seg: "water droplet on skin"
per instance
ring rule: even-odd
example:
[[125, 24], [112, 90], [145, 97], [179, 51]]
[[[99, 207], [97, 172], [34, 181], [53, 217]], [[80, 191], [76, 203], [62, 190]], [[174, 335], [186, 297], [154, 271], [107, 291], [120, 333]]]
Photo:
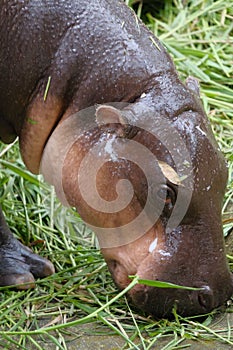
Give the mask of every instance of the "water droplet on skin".
[[149, 252], [151, 253], [156, 249], [158, 241], [158, 238], [154, 238], [156, 239], [150, 244], [149, 248]]
[[160, 250], [158, 251], [161, 255], [170, 257], [171, 255], [172, 254], [163, 250]]
[[106, 153], [108, 153], [110, 156], [112, 161], [117, 161], [118, 159], [118, 158], [114, 150], [113, 146], [113, 142], [114, 142], [116, 137], [114, 136], [107, 140], [106, 144], [104, 149]]

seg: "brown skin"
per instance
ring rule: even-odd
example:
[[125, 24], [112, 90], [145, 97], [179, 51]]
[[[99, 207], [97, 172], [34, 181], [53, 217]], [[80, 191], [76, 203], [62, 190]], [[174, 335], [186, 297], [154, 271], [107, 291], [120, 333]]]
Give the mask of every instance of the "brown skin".
[[[112, 102], [126, 102], [132, 104], [125, 108], [126, 122], [116, 114], [117, 125], [111, 127], [111, 137], [116, 137], [120, 147], [127, 147], [127, 140], [134, 140], [146, 146], [161, 160], [173, 167], [173, 161], [159, 141], [131, 127], [128, 131], [126, 124], [144, 118], [144, 111], [149, 109], [151, 113], [145, 124], [152, 129], [158, 117], [165, 117], [183, 139], [191, 157], [195, 187], [190, 205], [182, 221], [172, 232], [166, 234], [166, 223], [173, 210], [177, 188], [168, 181], [160, 185], [167, 186], [167, 196], [164, 200], [164, 209], [154, 226], [138, 238], [122, 246], [101, 249], [116, 283], [121, 289], [129, 284], [128, 274], [138, 274], [141, 278], [155, 279], [197, 287], [204, 287], [202, 291], [163, 290], [139, 285], [129, 292], [130, 298], [143, 310], [157, 317], [170, 316], [175, 303], [180, 314], [189, 315], [206, 312], [225, 302], [233, 292], [232, 278], [226, 262], [221, 224], [221, 206], [227, 177], [225, 163], [216, 145], [198, 96], [198, 89], [191, 79], [185, 86], [180, 81], [171, 59], [163, 46], [123, 3], [110, 0], [89, 1], [81, 0], [39, 0], [23, 1], [11, 0], [3, 2], [0, 6], [0, 137], [3, 142], [12, 142], [18, 135], [23, 159], [29, 170], [38, 173], [45, 145], [57, 125], [76, 112], [90, 106]], [[108, 119], [108, 112], [102, 110], [88, 139], [83, 134], [72, 147], [65, 160], [63, 171], [63, 186], [68, 202], [75, 207], [86, 222], [103, 228], [118, 227], [129, 222], [143, 210], [147, 196], [147, 184], [140, 170], [126, 160], [110, 161], [101, 168], [97, 177], [97, 188], [101, 196], [111, 203], [116, 197], [115, 187], [119, 179], [126, 178], [133, 184], [134, 192], [133, 198], [127, 207], [114, 215], [105, 214], [92, 209], [84, 202], [77, 184], [77, 174], [82, 158], [95, 142], [109, 133], [108, 128], [100, 124]], [[0, 215], [0, 286], [26, 282], [26, 287], [32, 286], [36, 277], [46, 276], [54, 272], [52, 264], [29, 251], [14, 239], [5, 222], [4, 217]], [[156, 191], [153, 204], [156, 211], [161, 199]], [[152, 252], [148, 251], [157, 237], [157, 246]], [[160, 176], [155, 170], [155, 183]], [[175, 148], [182, 150], [182, 146], [176, 143]], [[148, 163], [148, 169], [152, 169], [154, 165]], [[167, 140], [172, 139], [172, 135], [168, 133]]]

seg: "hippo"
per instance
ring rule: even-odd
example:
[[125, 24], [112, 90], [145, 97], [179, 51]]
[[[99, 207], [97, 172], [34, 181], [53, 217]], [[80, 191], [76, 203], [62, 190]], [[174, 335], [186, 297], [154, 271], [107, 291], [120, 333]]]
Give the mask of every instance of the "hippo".
[[[5, 143], [11, 143], [18, 137], [22, 157], [27, 168], [34, 174], [42, 173], [47, 181], [55, 187], [58, 196], [64, 204], [75, 207], [82, 218], [96, 233], [100, 243], [100, 248], [116, 286], [121, 290], [127, 287], [131, 281], [130, 276], [137, 275], [140, 279], [167, 282], [191, 288], [160, 288], [145, 284], [138, 284], [128, 291], [128, 299], [144, 312], [156, 318], [171, 317], [175, 307], [179, 314], [184, 316], [204, 314], [225, 303], [233, 294], [233, 279], [226, 260], [221, 220], [221, 207], [227, 179], [227, 168], [223, 157], [216, 143], [200, 100], [198, 82], [190, 76], [184, 83], [180, 80], [171, 57], [160, 42], [121, 0], [2, 0], [0, 7], [0, 139]], [[15, 238], [8, 227], [1, 212], [0, 219], [0, 285], [24, 289], [34, 287], [36, 278], [42, 278], [54, 273], [53, 263], [34, 253]]]

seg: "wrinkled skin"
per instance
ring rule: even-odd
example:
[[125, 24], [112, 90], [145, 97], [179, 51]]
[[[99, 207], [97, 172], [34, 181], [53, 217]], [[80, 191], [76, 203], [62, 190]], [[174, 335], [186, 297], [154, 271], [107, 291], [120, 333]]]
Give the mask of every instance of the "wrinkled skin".
[[[227, 176], [225, 163], [216, 145], [206, 117], [201, 105], [195, 80], [189, 79], [185, 86], [179, 79], [171, 59], [160, 43], [122, 2], [109, 0], [87, 1], [82, 0], [10, 1], [2, 0], [0, 7], [0, 135], [2, 142], [11, 143], [18, 135], [23, 159], [29, 170], [38, 174], [44, 148], [56, 126], [76, 112], [96, 104], [103, 105], [109, 102], [124, 102], [132, 104], [124, 108], [127, 123], [143, 117], [145, 109], [150, 111], [150, 118], [144, 121], [150, 126], [158, 115], [167, 119], [183, 138], [191, 157], [194, 182], [194, 188], [190, 205], [182, 221], [170, 233], [166, 233], [166, 222], [173, 209], [177, 188], [167, 181], [166, 186], [167, 196], [161, 216], [151, 229], [136, 240], [122, 246], [102, 248], [102, 252], [117, 286], [121, 289], [129, 284], [129, 275], [136, 274], [142, 278], [165, 281], [187, 286], [203, 288], [197, 291], [161, 289], [137, 285], [129, 293], [129, 297], [139, 308], [156, 317], [170, 316], [175, 304], [180, 314], [189, 315], [205, 313], [226, 302], [233, 292], [233, 281], [226, 262], [221, 223], [221, 207]], [[89, 207], [83, 200], [75, 179], [83, 157], [99, 139], [114, 138], [121, 148], [127, 147], [127, 140], [134, 140], [146, 146], [160, 159], [173, 166], [172, 160], [158, 141], [144, 131], [126, 127], [115, 111], [112, 126], [107, 122], [109, 109], [99, 110], [99, 120], [106, 121], [102, 124], [98, 122], [88, 135], [84, 133], [71, 148], [65, 160], [62, 176], [64, 192], [70, 205], [75, 206], [82, 217], [87, 223], [101, 227], [118, 227], [137, 216], [145, 204], [147, 188], [139, 169], [126, 160], [110, 161], [100, 169], [97, 179], [97, 190], [108, 202], [116, 198], [115, 188], [119, 179], [128, 178], [134, 186], [134, 197], [126, 209], [114, 215], [105, 214]], [[35, 278], [46, 276], [55, 271], [50, 262], [34, 254], [15, 240], [1, 217], [0, 248], [0, 285], [25, 283], [24, 288], [32, 286]], [[157, 245], [153, 250], [149, 249], [156, 238]], [[49, 88], [45, 94], [50, 76]]]

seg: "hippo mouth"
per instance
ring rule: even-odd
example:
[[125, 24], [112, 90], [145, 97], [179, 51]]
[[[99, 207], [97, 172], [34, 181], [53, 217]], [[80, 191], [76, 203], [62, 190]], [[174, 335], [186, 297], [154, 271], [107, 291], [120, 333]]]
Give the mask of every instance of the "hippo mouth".
[[129, 300], [138, 308], [151, 315], [155, 318], [172, 317], [174, 307], [178, 313], [183, 316], [200, 315], [209, 312], [213, 309], [221, 304], [223, 299], [227, 299], [226, 292], [230, 296], [232, 292], [232, 284], [225, 293], [221, 285], [222, 282], [210, 281], [207, 284], [207, 277], [196, 271], [197, 266], [189, 265], [184, 272], [187, 261], [187, 255], [184, 263], [181, 261], [179, 252], [175, 253], [167, 249], [164, 240], [164, 231], [160, 222], [156, 226], [140, 239], [128, 245], [115, 248], [103, 248], [102, 251], [113, 279], [118, 288], [121, 290], [127, 287], [132, 280], [128, 277], [135, 274], [140, 278], [156, 281], [160, 281], [172, 283], [182, 286], [195, 288], [197, 290], [175, 289], [152, 287], [142, 284], [138, 284], [131, 289], [128, 293]]

